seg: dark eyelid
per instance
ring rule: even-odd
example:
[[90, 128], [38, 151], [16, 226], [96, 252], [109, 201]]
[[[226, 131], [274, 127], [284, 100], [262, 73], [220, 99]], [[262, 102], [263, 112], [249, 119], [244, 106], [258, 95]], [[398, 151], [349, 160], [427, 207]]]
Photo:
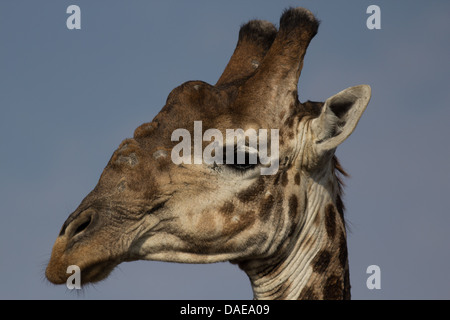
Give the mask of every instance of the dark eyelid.
[[250, 157], [250, 153], [249, 152], [245, 152], [246, 156], [245, 157], [245, 163], [241, 163], [241, 164], [237, 163], [237, 145], [235, 144], [233, 149], [234, 151], [234, 160], [235, 162], [231, 164], [230, 163], [226, 163], [226, 146], [224, 146], [223, 151], [223, 165], [225, 165], [237, 171], [241, 171], [250, 170], [254, 168], [259, 165], [259, 157], [257, 157], [257, 163], [255, 164], [246, 163], [249, 161]]

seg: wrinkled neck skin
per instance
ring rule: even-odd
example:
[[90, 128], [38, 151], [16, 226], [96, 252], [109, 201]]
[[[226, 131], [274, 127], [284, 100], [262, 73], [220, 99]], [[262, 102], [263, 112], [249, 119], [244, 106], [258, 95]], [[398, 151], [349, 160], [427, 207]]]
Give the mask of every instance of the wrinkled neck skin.
[[341, 216], [337, 213], [335, 203], [336, 196], [334, 188], [338, 181], [333, 181], [334, 175], [326, 171], [335, 170], [330, 167], [320, 174], [302, 178], [307, 187], [306, 203], [295, 233], [291, 235], [270, 258], [251, 260], [238, 265], [246, 272], [250, 279], [255, 299], [289, 299], [350, 299], [350, 286], [348, 276], [348, 269], [345, 227]]

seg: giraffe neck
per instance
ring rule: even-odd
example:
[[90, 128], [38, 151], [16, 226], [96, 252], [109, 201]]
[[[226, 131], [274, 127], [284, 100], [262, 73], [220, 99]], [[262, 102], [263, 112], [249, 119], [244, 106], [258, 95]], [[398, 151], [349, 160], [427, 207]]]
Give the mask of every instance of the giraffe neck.
[[306, 185], [305, 205], [304, 212], [299, 212], [300, 217], [295, 231], [290, 235], [279, 249], [270, 258], [248, 261], [239, 265], [250, 278], [255, 299], [350, 299], [350, 292], [345, 225], [342, 215], [336, 208], [337, 190], [337, 181], [330, 180], [327, 174], [322, 177], [310, 177], [303, 180]]

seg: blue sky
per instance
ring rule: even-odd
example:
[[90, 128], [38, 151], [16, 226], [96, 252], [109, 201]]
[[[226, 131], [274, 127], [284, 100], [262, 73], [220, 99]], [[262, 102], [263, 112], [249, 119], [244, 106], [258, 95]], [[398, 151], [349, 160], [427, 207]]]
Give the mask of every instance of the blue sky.
[[[318, 33], [309, 47], [299, 85], [300, 100], [322, 100], [350, 86], [369, 83], [372, 88], [372, 99], [355, 132], [336, 152], [351, 177], [346, 180], [345, 200], [350, 231], [348, 239], [352, 295], [354, 299], [450, 299], [450, 212], [447, 198], [450, 192], [450, 117], [449, 62], [450, 3], [446, 1], [286, 1], [21, 1], [0, 1], [0, 215], [0, 299], [252, 299], [252, 293], [247, 276], [235, 266], [228, 263], [205, 265], [190, 265], [143, 261], [122, 264], [107, 280], [78, 292], [69, 291], [65, 286], [52, 286], [44, 280], [43, 273], [54, 241], [63, 222], [95, 184], [112, 153], [123, 139], [130, 137], [137, 126], [152, 119], [163, 106], [169, 91], [189, 79], [216, 83], [235, 47], [239, 26], [250, 19], [259, 18], [278, 23], [282, 11], [289, 6], [303, 6], [311, 10], [322, 22]], [[374, 264], [381, 267], [381, 290], [370, 290], [366, 288], [367, 267]], [[381, 30], [368, 30], [366, 8], [373, 3], [381, 7]], [[71, 3], [81, 7], [81, 30], [68, 30], [66, 9]]]

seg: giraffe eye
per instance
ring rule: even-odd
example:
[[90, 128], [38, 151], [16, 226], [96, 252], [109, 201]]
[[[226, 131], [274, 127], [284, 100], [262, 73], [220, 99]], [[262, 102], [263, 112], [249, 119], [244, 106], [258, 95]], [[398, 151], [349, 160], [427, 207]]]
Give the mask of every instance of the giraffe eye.
[[256, 168], [256, 164], [249, 164], [245, 163], [243, 164], [237, 164], [229, 165], [232, 167], [237, 170], [243, 170], [241, 171], [248, 170], [253, 169], [255, 166]]
[[224, 148], [224, 158], [223, 163], [227, 166], [235, 170], [241, 171], [250, 170], [256, 167], [259, 163], [258, 154], [254, 152], [250, 152], [252, 151], [247, 148], [243, 148], [246, 150], [239, 150], [235, 147], [233, 157], [231, 162], [229, 157], [227, 162], [226, 150]]

